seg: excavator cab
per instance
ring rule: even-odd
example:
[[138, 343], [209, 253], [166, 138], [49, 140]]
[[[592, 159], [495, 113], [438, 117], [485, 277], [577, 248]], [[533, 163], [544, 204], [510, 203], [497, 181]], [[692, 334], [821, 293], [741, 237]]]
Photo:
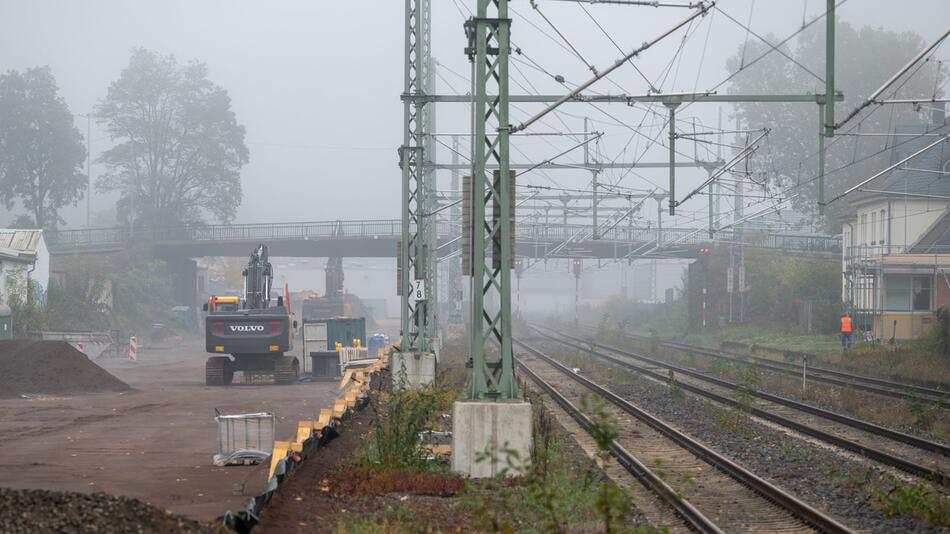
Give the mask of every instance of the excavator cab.
[[203, 310], [212, 314], [221, 313], [237, 312], [240, 307], [240, 297], [234, 296], [224, 296], [220, 297], [216, 296], [209, 297], [209, 302], [204, 305]]

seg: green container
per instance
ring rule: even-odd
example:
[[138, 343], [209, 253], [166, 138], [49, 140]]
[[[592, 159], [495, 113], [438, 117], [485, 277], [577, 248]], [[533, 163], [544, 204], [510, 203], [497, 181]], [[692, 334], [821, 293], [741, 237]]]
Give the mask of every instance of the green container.
[[341, 343], [345, 347], [350, 347], [354, 346], [353, 340], [359, 339], [361, 346], [366, 346], [366, 335], [365, 318], [353, 318], [337, 317], [339, 318], [326, 319], [327, 327], [327, 334], [328, 350], [334, 350], [337, 342]]
[[11, 310], [8, 306], [0, 304], [0, 339], [11, 339], [13, 335], [12, 314]]

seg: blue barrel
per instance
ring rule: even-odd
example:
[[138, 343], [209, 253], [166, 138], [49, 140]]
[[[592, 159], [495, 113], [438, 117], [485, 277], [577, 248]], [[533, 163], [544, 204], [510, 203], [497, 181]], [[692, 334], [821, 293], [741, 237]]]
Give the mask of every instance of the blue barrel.
[[370, 357], [376, 357], [380, 349], [384, 348], [388, 343], [388, 338], [385, 334], [375, 333], [369, 340], [367, 348], [368, 348], [368, 353]]

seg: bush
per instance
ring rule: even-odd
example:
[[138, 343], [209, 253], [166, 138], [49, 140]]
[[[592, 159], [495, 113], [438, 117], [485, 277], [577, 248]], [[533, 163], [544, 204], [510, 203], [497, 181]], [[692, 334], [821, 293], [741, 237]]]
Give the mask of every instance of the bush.
[[12, 329], [13, 337], [18, 338], [26, 337], [27, 332], [42, 330], [46, 328], [47, 320], [46, 308], [43, 299], [41, 287], [35, 280], [29, 279], [26, 271], [17, 271], [8, 275], [6, 283], [8, 292], [6, 303], [11, 308], [13, 325]]
[[950, 354], [950, 305], [944, 304], [935, 311], [935, 321], [929, 333], [921, 339], [925, 342], [930, 342], [935, 350], [945, 356]]
[[455, 392], [446, 388], [427, 386], [416, 389], [395, 388], [391, 393], [376, 401], [374, 418], [371, 424], [371, 439], [361, 450], [358, 461], [365, 466], [377, 466], [385, 468], [424, 468], [428, 466], [427, 453], [420, 442], [420, 434], [432, 429], [432, 417], [437, 412], [448, 408], [455, 399]]

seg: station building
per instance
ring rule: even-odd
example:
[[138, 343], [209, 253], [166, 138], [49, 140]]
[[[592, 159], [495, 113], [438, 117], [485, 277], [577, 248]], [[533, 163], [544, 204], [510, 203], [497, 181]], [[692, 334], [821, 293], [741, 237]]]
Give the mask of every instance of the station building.
[[[852, 310], [857, 328], [879, 340], [903, 341], [917, 338], [929, 329], [934, 321], [934, 311], [942, 305], [950, 303], [950, 143], [941, 142], [864, 187], [861, 192], [846, 197], [851, 203], [851, 212], [842, 229], [842, 264], [843, 274], [842, 299], [846, 307]], [[936, 109], [931, 123], [896, 128], [890, 143], [890, 164], [894, 165], [950, 133], [942, 108]]]

